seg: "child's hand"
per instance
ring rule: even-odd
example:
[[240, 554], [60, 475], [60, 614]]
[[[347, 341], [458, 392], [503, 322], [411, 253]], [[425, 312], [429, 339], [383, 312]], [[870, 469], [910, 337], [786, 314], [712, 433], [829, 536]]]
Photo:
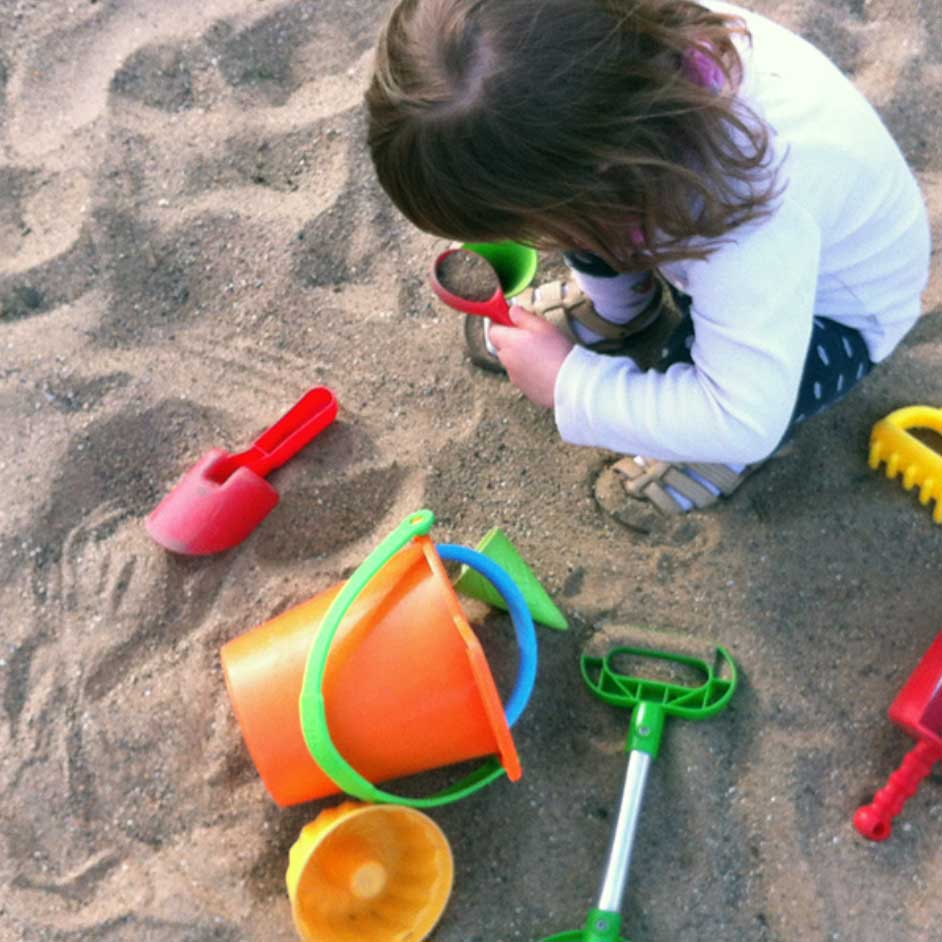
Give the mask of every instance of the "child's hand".
[[511, 381], [535, 404], [548, 408], [553, 408], [555, 381], [564, 361], [573, 347], [573, 343], [560, 331], [542, 318], [516, 305], [510, 309], [510, 318], [516, 326], [512, 328], [493, 324], [489, 331], [489, 337]]

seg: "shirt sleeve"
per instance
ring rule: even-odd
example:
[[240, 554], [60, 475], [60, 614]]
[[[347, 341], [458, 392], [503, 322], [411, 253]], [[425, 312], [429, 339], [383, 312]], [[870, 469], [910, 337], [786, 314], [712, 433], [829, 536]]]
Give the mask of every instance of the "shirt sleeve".
[[695, 337], [691, 352], [693, 364], [676, 363], [665, 372], [643, 371], [628, 357], [606, 357], [576, 346], [566, 359], [554, 385], [555, 416], [560, 435], [566, 442], [666, 460], [749, 463], [766, 458], [781, 440], [794, 408], [812, 329], [821, 240], [817, 225], [805, 210], [784, 197], [769, 218], [738, 228], [710, 258], [689, 264], [687, 272]]

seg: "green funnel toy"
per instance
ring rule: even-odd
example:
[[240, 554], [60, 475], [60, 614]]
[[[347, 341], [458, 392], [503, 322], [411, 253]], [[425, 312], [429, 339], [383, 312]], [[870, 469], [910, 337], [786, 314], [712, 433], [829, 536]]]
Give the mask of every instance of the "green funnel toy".
[[[602, 658], [583, 655], [581, 662], [583, 678], [595, 696], [612, 705], [631, 709], [632, 713], [626, 748], [629, 753], [629, 762], [617, 820], [611, 843], [604, 877], [596, 907], [589, 912], [583, 928], [548, 937], [544, 942], [628, 942], [621, 935], [621, 908], [627, 884], [632, 851], [648, 772], [658, 753], [666, 719], [670, 715], [692, 720], [705, 719], [718, 713], [729, 703], [737, 684], [737, 671], [733, 659], [723, 647], [717, 647], [713, 665], [694, 657], [644, 648], [616, 647]], [[620, 674], [614, 666], [615, 658], [626, 657], [655, 659], [695, 670], [704, 676], [703, 684], [694, 687]]]
[[[495, 528], [488, 532], [475, 549], [503, 568], [520, 589], [526, 602], [534, 621], [554, 629], [565, 630], [569, 627], [567, 621], [514, 545], [500, 528]], [[483, 601], [489, 605], [507, 611], [507, 606], [502, 597], [488, 580], [469, 567], [464, 565], [453, 587], [459, 592], [467, 596]]]

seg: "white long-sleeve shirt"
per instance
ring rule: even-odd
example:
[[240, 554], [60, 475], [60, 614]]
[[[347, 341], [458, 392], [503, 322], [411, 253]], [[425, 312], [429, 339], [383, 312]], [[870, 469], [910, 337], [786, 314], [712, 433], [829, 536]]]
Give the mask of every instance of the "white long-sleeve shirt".
[[730, 239], [706, 259], [669, 264], [662, 273], [691, 296], [694, 329], [693, 364], [674, 364], [664, 373], [642, 371], [630, 358], [601, 356], [578, 346], [566, 358], [555, 384], [555, 417], [561, 437], [567, 442], [668, 460], [749, 463], [766, 457], [779, 442], [791, 417], [816, 314], [860, 330], [874, 363], [885, 358], [917, 320], [928, 277], [930, 242], [927, 214], [918, 186], [895, 142], [867, 101], [825, 56], [801, 38], [765, 18], [725, 3], [701, 0], [711, 9], [743, 17], [753, 42], [739, 46], [744, 68], [740, 97], [769, 125], [783, 193], [770, 217], [732, 231]]

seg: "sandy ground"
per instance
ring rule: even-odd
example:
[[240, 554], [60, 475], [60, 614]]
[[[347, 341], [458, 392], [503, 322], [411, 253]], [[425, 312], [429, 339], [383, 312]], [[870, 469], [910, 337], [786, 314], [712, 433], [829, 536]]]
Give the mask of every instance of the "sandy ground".
[[[887, 706], [942, 624], [941, 530], [908, 494], [866, 468], [871, 423], [902, 404], [939, 403], [942, 318], [927, 316], [891, 361], [841, 407], [802, 430], [795, 453], [770, 465], [719, 511], [648, 536], [627, 529], [597, 507], [592, 486], [609, 455], [561, 445], [550, 422], [502, 380], [473, 368], [462, 347], [460, 318], [435, 302], [424, 280], [434, 243], [397, 219], [370, 176], [360, 101], [383, 3], [345, 0], [74, 0], [6, 0], [0, 6], [0, 473], [0, 588], [4, 625], [0, 639], [0, 941], [5, 942], [286, 942], [294, 937], [283, 880], [289, 846], [320, 805], [280, 811], [268, 797], [243, 747], [222, 682], [217, 650], [230, 638], [343, 578], [406, 513], [425, 505], [438, 513], [437, 538], [473, 544], [494, 524], [505, 527], [573, 621], [570, 634], [543, 632], [538, 691], [517, 732], [526, 776], [434, 814], [455, 846], [457, 883], [436, 942], [527, 940], [578, 926], [594, 898], [625, 762], [619, 753], [628, 717], [591, 699], [578, 678], [577, 655], [586, 643], [650, 639], [652, 628], [684, 635], [692, 649], [725, 643], [740, 662], [744, 683], [728, 713], [704, 725], [674, 723], [649, 785], [626, 912], [626, 930], [636, 942], [696, 939], [885, 942], [942, 939], [942, 787], [937, 774], [913, 801], [891, 842], [876, 847], [856, 837], [850, 818], [902, 758], [911, 742], [885, 719]], [[810, 37], [838, 61], [880, 110], [919, 175], [938, 235], [942, 214], [942, 8], [913, 0], [756, 0], [755, 7]], [[310, 386], [329, 383], [343, 405], [338, 423], [274, 478], [283, 502], [239, 550], [208, 559], [176, 559], [149, 541], [142, 519], [183, 470], [212, 445], [242, 446]], [[507, 621], [494, 615], [478, 623], [496, 663], [509, 663]], [[942, 310], [938, 250], [926, 313]]]

